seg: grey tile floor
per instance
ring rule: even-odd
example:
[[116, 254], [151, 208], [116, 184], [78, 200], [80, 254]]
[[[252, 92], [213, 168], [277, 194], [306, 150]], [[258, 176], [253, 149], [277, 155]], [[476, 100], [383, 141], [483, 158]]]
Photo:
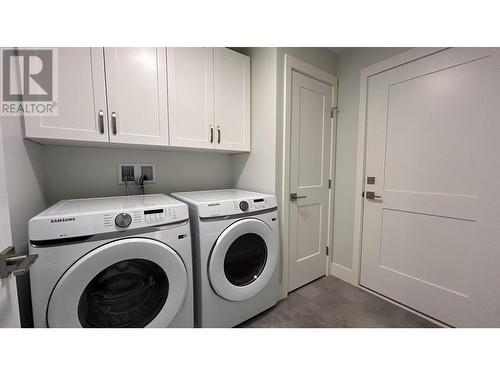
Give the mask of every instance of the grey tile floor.
[[410, 312], [352, 285], [332, 276], [327, 276], [319, 279], [296, 290], [289, 294], [287, 299], [281, 301], [275, 306], [238, 326], [245, 328], [320, 328], [362, 327], [395, 328], [424, 328], [437, 327], [436, 325]]

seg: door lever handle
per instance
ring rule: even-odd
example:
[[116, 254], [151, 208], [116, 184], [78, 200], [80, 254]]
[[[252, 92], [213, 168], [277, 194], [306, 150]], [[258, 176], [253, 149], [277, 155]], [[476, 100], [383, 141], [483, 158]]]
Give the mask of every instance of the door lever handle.
[[14, 246], [9, 246], [4, 250], [0, 252], [0, 279], [4, 279], [8, 277], [12, 274], [16, 276], [22, 275], [28, 272], [34, 262], [37, 260], [38, 256], [37, 254], [25, 255], [16, 255]]
[[302, 196], [298, 196], [297, 193], [291, 193], [290, 195], [290, 199], [291, 201], [295, 201], [299, 199], [307, 198], [307, 196], [303, 195]]
[[376, 199], [380, 199], [383, 197], [380, 195], [376, 195], [375, 192], [369, 191], [367, 191], [363, 193], [363, 196], [367, 198], [366, 199], [372, 200]]

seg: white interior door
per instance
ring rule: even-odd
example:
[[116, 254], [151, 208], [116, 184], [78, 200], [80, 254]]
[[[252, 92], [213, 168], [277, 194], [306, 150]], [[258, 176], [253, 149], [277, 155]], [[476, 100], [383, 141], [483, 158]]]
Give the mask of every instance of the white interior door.
[[468, 48], [446, 50], [372, 76], [368, 82], [366, 157], [365, 177], [375, 177], [373, 185], [365, 179], [365, 192], [372, 191], [381, 198], [365, 199], [362, 246], [361, 284], [384, 295], [453, 326], [498, 326], [500, 322], [500, 257], [498, 247], [500, 240], [500, 201], [498, 190], [500, 183], [500, 126], [498, 114], [500, 99], [500, 62], [498, 49]]
[[166, 52], [164, 48], [105, 48], [105, 53], [107, 93], [110, 129], [110, 142], [120, 143], [154, 145], [168, 145], [167, 101], [166, 90], [167, 86], [166, 79]]
[[205, 148], [214, 149], [214, 135], [213, 88], [213, 48], [167, 48], [168, 94], [169, 116], [169, 130], [170, 146]]
[[[7, 327], [20, 327], [20, 321], [16, 283], [15, 277], [12, 275], [4, 279], [0, 279], [0, 328]], [[0, 251], [4, 250], [8, 246], [12, 245], [10, 217], [8, 202], [5, 169], [3, 144], [1, 124], [0, 125]]]
[[59, 139], [100, 142], [108, 142], [108, 135], [104, 63], [103, 48], [57, 48], [58, 67], [57, 71], [58, 77], [58, 116], [25, 116], [26, 136], [34, 138]]
[[291, 135], [290, 158], [290, 192], [296, 194], [298, 198], [290, 201], [289, 248], [289, 282], [288, 289], [293, 290], [325, 274], [327, 258], [326, 250], [328, 237], [329, 183], [332, 122], [330, 115], [332, 104], [332, 86], [292, 70], [291, 103]]
[[215, 148], [222, 150], [245, 151], [250, 151], [250, 59], [249, 57], [225, 48], [214, 48], [214, 104], [216, 132]]

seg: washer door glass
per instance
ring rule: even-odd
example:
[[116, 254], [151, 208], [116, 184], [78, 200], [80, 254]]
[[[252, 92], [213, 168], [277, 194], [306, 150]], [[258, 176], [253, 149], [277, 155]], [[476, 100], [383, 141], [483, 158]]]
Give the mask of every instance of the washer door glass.
[[131, 259], [118, 262], [106, 268], [91, 280], [81, 295], [78, 306], [78, 317], [82, 327], [102, 328], [119, 327], [145, 327], [156, 317], [163, 307], [167, 299], [169, 287], [168, 278], [163, 269], [151, 261], [143, 259]]
[[267, 286], [273, 275], [276, 267], [278, 255], [278, 247], [276, 235], [270, 227], [263, 221], [253, 218], [249, 218], [234, 222], [225, 229], [216, 240], [211, 253], [208, 267], [210, 282], [213, 289], [220, 297], [232, 301], [241, 301], [246, 300], [256, 295]]
[[264, 240], [258, 235], [254, 233], [247, 233], [237, 238], [230, 246], [226, 254], [224, 261], [224, 273], [230, 283], [237, 286], [245, 286], [250, 284], [258, 278], [264, 269], [267, 257], [267, 246]]
[[97, 328], [132, 327], [167, 327], [175, 317], [183, 305], [187, 294], [188, 284], [187, 270], [180, 256], [171, 248], [160, 241], [144, 238], [126, 238], [101, 245], [83, 256], [68, 268], [56, 285], [48, 302], [47, 315], [47, 326], [52, 327], [93, 327]]

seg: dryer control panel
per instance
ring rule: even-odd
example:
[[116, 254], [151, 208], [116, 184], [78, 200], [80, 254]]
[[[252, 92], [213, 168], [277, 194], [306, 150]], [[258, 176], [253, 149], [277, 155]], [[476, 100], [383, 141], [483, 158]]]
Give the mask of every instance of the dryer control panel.
[[273, 196], [266, 196], [264, 197], [234, 200], [226, 200], [203, 203], [199, 205], [199, 217], [203, 218], [235, 215], [245, 213], [253, 213], [276, 208], [277, 206], [276, 198]]

